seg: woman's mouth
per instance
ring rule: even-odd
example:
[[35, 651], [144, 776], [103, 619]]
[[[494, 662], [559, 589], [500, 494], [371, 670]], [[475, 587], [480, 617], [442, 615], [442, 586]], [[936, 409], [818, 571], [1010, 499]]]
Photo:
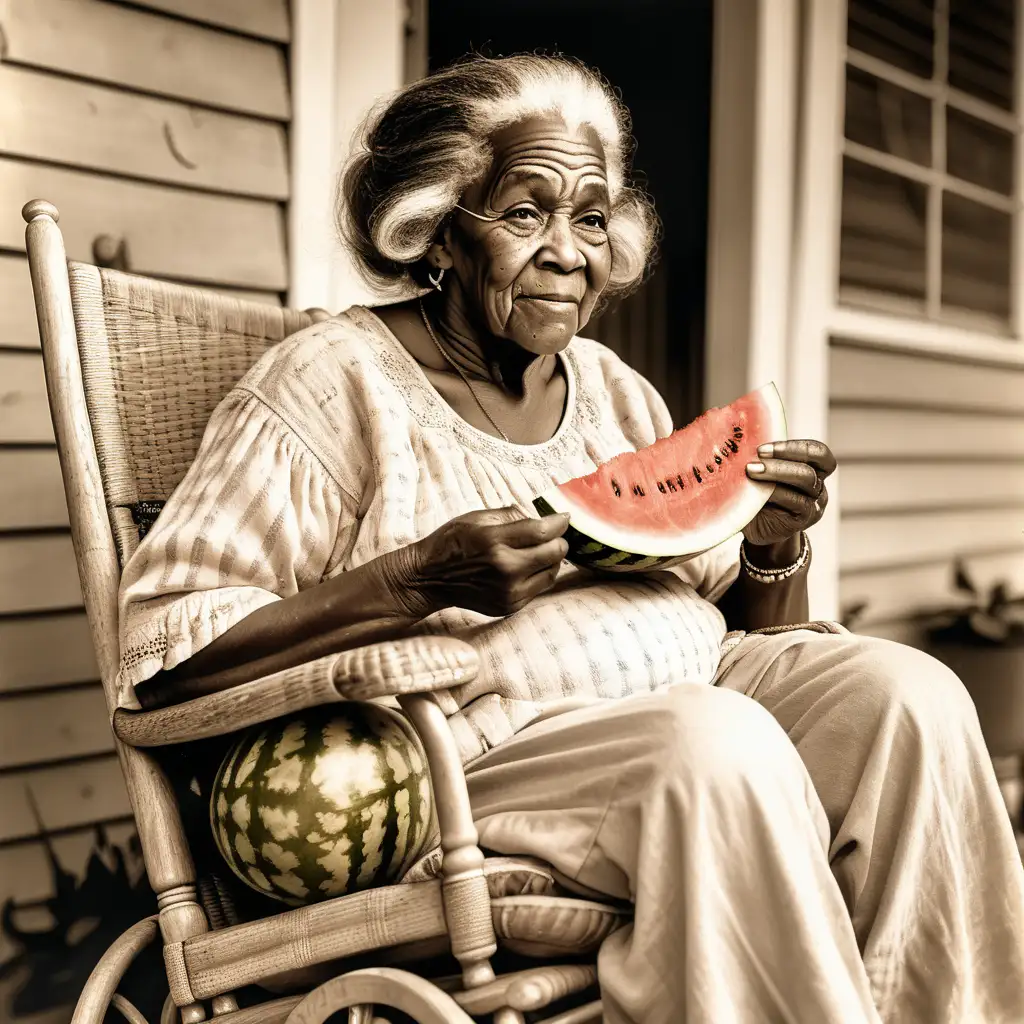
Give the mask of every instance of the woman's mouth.
[[570, 305], [578, 305], [578, 300], [572, 297], [553, 295], [528, 295], [522, 294], [517, 298], [537, 302], [541, 302], [550, 304], [563, 306]]

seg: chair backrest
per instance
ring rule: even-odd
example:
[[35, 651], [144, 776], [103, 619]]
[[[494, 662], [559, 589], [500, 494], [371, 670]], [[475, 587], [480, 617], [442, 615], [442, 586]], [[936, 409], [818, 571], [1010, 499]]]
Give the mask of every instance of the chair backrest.
[[105, 500], [122, 566], [130, 557], [155, 514], [180, 482], [194, 459], [211, 412], [251, 366], [272, 345], [313, 322], [310, 314], [70, 261], [68, 269], [85, 396], [102, 477]]
[[326, 315], [323, 311], [300, 312], [67, 260], [54, 206], [37, 199], [25, 207], [27, 247], [40, 332], [48, 397], [67, 498], [72, 535], [92, 637], [110, 710], [117, 704], [116, 678], [119, 659], [117, 593], [122, 568], [157, 513], [193, 462], [209, 416], [223, 397], [269, 347]]

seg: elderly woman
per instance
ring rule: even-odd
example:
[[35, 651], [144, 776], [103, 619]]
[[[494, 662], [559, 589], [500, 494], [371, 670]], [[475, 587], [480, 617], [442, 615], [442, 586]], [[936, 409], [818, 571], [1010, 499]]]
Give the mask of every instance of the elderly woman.
[[370, 280], [414, 297], [373, 308], [356, 307], [301, 332], [265, 355], [213, 414], [196, 462], [125, 571], [122, 594], [124, 696], [151, 707], [383, 636], [430, 631], [464, 637], [478, 649], [483, 669], [474, 682], [438, 695], [464, 756], [474, 814], [485, 849], [542, 857], [578, 886], [635, 902], [635, 924], [607, 939], [598, 958], [607, 1021], [658, 1024], [786, 1021], [992, 1024], [1024, 1020], [1024, 873], [970, 699], [949, 670], [917, 650], [806, 620], [807, 529], [822, 516], [834, 456], [817, 440], [769, 443], [747, 471], [776, 485], [765, 509], [732, 541], [673, 570], [609, 580], [563, 565], [565, 517], [536, 518], [530, 500], [540, 492], [669, 433], [673, 426], [657, 390], [603, 346], [579, 336], [600, 301], [640, 282], [654, 237], [655, 213], [629, 182], [627, 114], [609, 86], [577, 62], [533, 55], [466, 61], [407, 88], [373, 116], [339, 193], [344, 237]]

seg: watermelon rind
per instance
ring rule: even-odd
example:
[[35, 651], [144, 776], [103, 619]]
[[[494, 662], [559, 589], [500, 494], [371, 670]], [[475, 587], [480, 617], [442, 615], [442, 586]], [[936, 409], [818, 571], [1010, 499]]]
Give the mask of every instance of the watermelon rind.
[[420, 854], [434, 827], [433, 801], [425, 753], [416, 733], [400, 713], [377, 703], [346, 702], [292, 714], [246, 731], [226, 753], [209, 792], [209, 815], [216, 847], [234, 876], [252, 890], [285, 904], [301, 906], [398, 880]]
[[[745, 478], [742, 491], [728, 509], [698, 528], [655, 533], [645, 530], [630, 530], [603, 520], [555, 486], [533, 500], [539, 515], [568, 514], [571, 522], [564, 535], [569, 547], [567, 559], [574, 564], [604, 572], [635, 572], [667, 567], [687, 561], [717, 546], [744, 529], [768, 501], [776, 484]], [[783, 440], [789, 436], [783, 404], [774, 383], [769, 383], [756, 391], [765, 405], [772, 440]]]

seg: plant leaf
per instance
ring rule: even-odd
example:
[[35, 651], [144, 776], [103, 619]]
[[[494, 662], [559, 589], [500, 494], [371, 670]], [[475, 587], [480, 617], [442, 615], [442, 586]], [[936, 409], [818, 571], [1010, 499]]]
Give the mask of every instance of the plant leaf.
[[962, 559], [958, 558], [954, 562], [954, 583], [956, 589], [970, 594], [976, 598], [978, 594], [977, 589], [967, 573], [966, 568]]
[[865, 599], [845, 606], [841, 611], [840, 624], [849, 629], [859, 619], [865, 610], [868, 603]]
[[1005, 640], [1009, 634], [1009, 624], [997, 618], [988, 615], [982, 612], [972, 612], [969, 617], [970, 628], [978, 635], [992, 641], [999, 642]]
[[990, 592], [987, 608], [988, 615], [997, 615], [1008, 604], [1008, 592], [1006, 583], [1002, 581], [995, 583]]

